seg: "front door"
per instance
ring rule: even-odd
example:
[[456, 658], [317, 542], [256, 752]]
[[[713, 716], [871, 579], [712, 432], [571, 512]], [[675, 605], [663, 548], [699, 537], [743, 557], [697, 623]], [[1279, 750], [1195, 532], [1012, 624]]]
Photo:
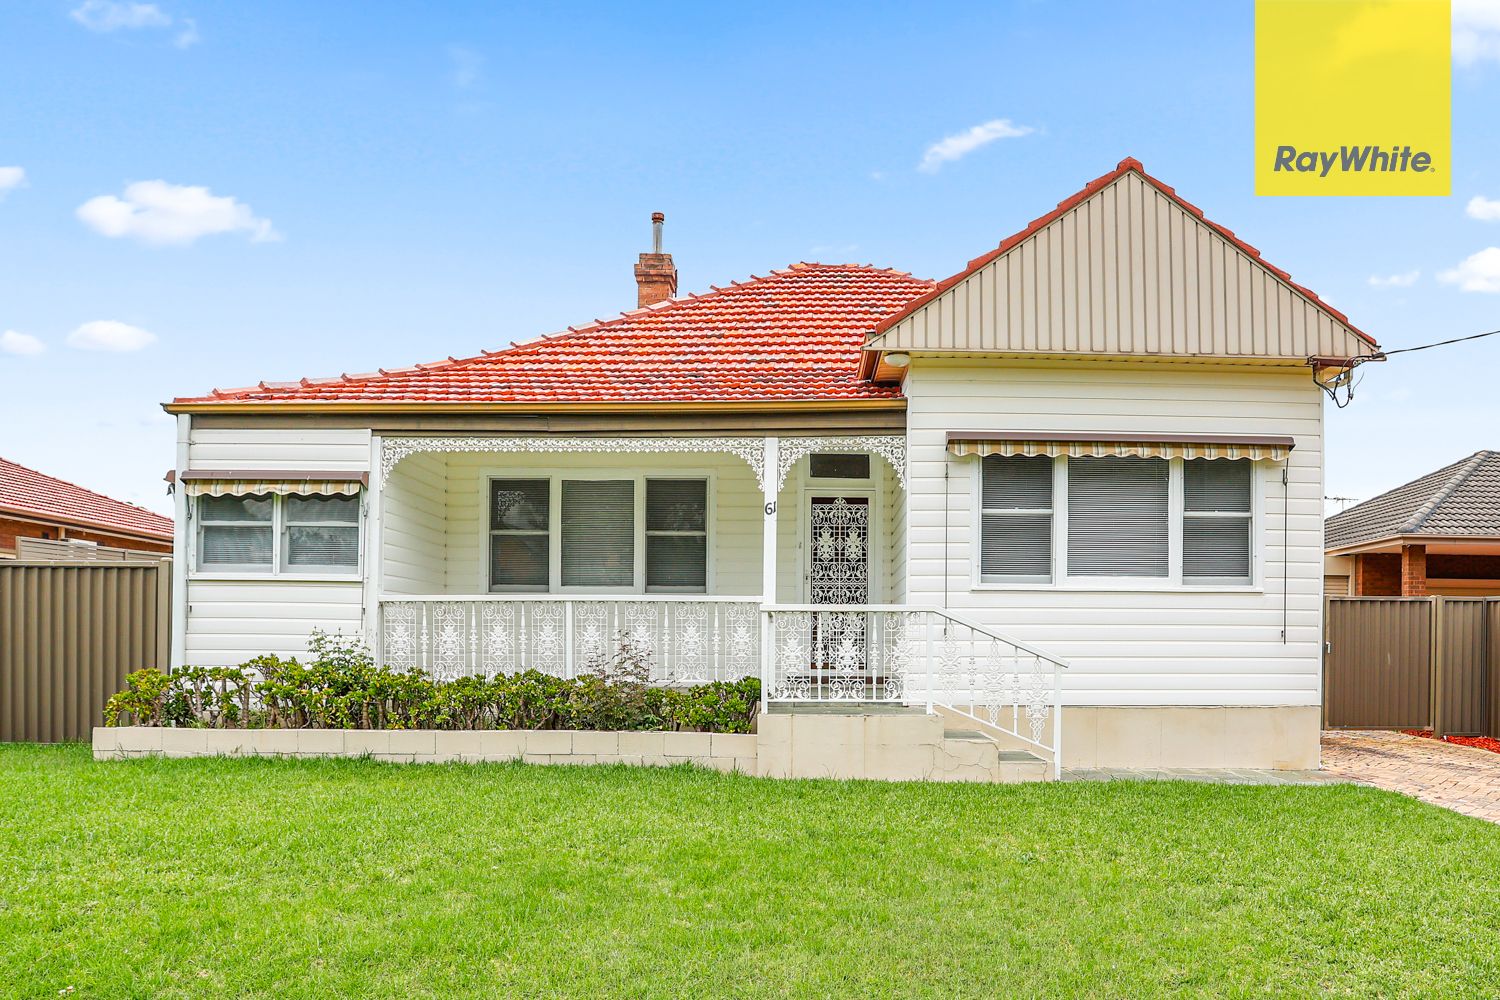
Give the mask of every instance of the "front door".
[[[808, 567], [808, 603], [818, 605], [863, 605], [869, 603], [871, 502], [868, 497], [814, 495], [809, 498]], [[811, 680], [821, 699], [859, 701], [868, 698], [868, 625], [863, 611], [814, 613], [811, 634]]]
[[813, 495], [809, 502], [809, 523], [808, 604], [861, 605], [869, 603], [870, 581], [870, 501], [868, 497]]

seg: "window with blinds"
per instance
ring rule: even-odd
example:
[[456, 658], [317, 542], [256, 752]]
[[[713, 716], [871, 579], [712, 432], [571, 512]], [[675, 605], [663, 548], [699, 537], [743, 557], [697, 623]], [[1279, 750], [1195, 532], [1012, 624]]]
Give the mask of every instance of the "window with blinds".
[[359, 498], [355, 496], [292, 496], [281, 498], [284, 525], [282, 555], [284, 569], [291, 572], [347, 571], [359, 566]]
[[1182, 526], [1183, 582], [1190, 584], [1250, 584], [1252, 575], [1251, 554], [1253, 463], [1243, 460], [1213, 459], [1190, 459], [1183, 462], [1183, 522]]
[[1067, 540], [1068, 574], [1075, 577], [1136, 577], [1167, 578], [1170, 574], [1169, 462], [1163, 459], [1124, 457], [1068, 459]]
[[208, 572], [353, 574], [358, 571], [360, 559], [360, 500], [358, 496], [284, 495], [261, 494], [238, 496], [199, 496], [196, 501], [197, 541], [197, 569]]
[[199, 496], [197, 506], [198, 524], [198, 564], [200, 569], [221, 572], [244, 570], [269, 572], [273, 567], [275, 530], [274, 525], [275, 496], [266, 494], [241, 496]]
[[700, 479], [647, 479], [646, 484], [646, 586], [648, 591], [705, 592], [707, 579], [707, 481]]
[[565, 587], [629, 588], [635, 585], [635, 480], [563, 480], [561, 494], [561, 585]]
[[984, 457], [982, 465], [980, 572], [982, 580], [989, 582], [1050, 582], [1052, 578], [1053, 485], [1053, 459], [1045, 456], [991, 456]]
[[490, 483], [490, 588], [499, 591], [547, 591], [549, 584], [550, 547], [550, 480], [545, 479], [493, 479]]

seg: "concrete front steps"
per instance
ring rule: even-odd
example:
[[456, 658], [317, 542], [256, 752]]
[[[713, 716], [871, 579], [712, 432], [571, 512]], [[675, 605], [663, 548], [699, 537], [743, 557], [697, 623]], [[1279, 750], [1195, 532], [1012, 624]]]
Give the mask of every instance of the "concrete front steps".
[[1025, 750], [1003, 748], [994, 740], [977, 730], [945, 729], [940, 749], [941, 758], [939, 770], [945, 775], [941, 780], [962, 781], [982, 781], [1002, 783], [1051, 780], [1051, 772], [1045, 760]]
[[759, 719], [757, 743], [759, 773], [765, 776], [985, 782], [1002, 783], [1049, 780], [1052, 772], [1047, 762], [1025, 750], [1004, 747], [983, 732], [958, 726], [951, 719], [916, 708], [885, 706], [844, 706], [812, 705], [777, 707]]

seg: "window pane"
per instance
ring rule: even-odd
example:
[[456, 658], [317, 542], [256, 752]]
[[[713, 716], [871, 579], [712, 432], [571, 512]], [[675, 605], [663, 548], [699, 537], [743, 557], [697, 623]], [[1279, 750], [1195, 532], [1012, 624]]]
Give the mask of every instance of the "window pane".
[[295, 523], [314, 522], [327, 522], [357, 524], [359, 515], [359, 498], [355, 496], [287, 496], [284, 501], [286, 521]]
[[524, 530], [549, 531], [550, 485], [548, 479], [497, 479], [491, 481], [491, 506], [490, 525], [492, 530]]
[[704, 531], [706, 524], [706, 480], [647, 480], [646, 531]]
[[870, 456], [863, 454], [812, 454], [809, 459], [809, 473], [811, 478], [830, 479], [857, 479], [862, 480], [870, 478]]
[[984, 514], [982, 518], [981, 577], [1022, 577], [1046, 580], [1051, 578], [1052, 547], [1051, 542], [1052, 520], [1050, 515], [1018, 515]]
[[1250, 518], [1212, 518], [1190, 517], [1185, 519], [1183, 531], [1183, 575], [1185, 579], [1207, 579], [1248, 583], [1250, 579]]
[[353, 525], [329, 525], [325, 526], [288, 526], [285, 533], [286, 547], [284, 557], [288, 566], [344, 567], [356, 567], [358, 563], [358, 527]]
[[1068, 461], [1068, 563], [1071, 576], [1168, 577], [1168, 462], [1161, 459], [1110, 457], [1073, 459]]
[[548, 535], [496, 534], [491, 536], [490, 585], [500, 587], [525, 587], [547, 589], [549, 576]]
[[261, 521], [269, 523], [272, 519], [273, 499], [272, 495], [228, 496], [212, 497], [207, 495], [198, 497], [198, 510], [201, 521]]
[[269, 524], [262, 526], [210, 526], [205, 524], [201, 531], [199, 561], [202, 567], [223, 566], [259, 566], [270, 567], [272, 558], [272, 529]]
[[701, 590], [706, 589], [706, 537], [701, 535], [663, 536], [649, 536], [646, 541], [647, 569], [647, 587], [691, 588]]
[[634, 584], [634, 481], [564, 481], [562, 485], [562, 586], [583, 586], [626, 587]]
[[1192, 459], [1184, 462], [1184, 507], [1188, 511], [1250, 512], [1253, 464], [1247, 460], [1207, 459]]
[[1048, 509], [1052, 508], [1053, 482], [1053, 459], [1045, 456], [1016, 456], [1006, 457], [994, 455], [983, 458], [982, 507], [986, 509]]

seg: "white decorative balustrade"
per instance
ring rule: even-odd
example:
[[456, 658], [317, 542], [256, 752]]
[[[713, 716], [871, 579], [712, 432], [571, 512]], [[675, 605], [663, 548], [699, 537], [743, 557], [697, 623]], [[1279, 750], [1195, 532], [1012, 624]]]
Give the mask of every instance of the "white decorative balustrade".
[[1061, 758], [1061, 672], [1068, 664], [1048, 653], [940, 609], [911, 606], [875, 606], [779, 605], [767, 607], [769, 657], [763, 683], [767, 702], [888, 702], [919, 705], [963, 718], [982, 731], [1046, 753], [1057, 773]]
[[388, 596], [379, 603], [378, 654], [383, 664], [398, 669], [421, 668], [439, 679], [535, 670], [567, 678], [593, 671], [610, 661], [627, 644], [650, 665], [651, 680], [662, 684], [687, 685], [716, 680], [733, 680], [760, 674], [762, 617], [760, 598], [652, 595], [623, 597], [612, 596], [498, 595], [462, 597], [440, 596]]

